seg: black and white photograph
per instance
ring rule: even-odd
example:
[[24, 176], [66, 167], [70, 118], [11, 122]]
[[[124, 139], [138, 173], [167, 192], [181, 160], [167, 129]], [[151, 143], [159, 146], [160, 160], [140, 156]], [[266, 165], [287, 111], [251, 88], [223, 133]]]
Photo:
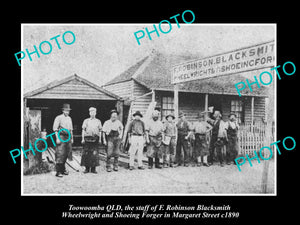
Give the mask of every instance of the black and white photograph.
[[[269, 145], [276, 141], [277, 108], [276, 104], [277, 88], [276, 72], [273, 68], [277, 66], [277, 23], [193, 23], [166, 21], [162, 23], [129, 24], [83, 23], [54, 24], [26, 23], [21, 25], [21, 52], [16, 57], [16, 66], [21, 65], [21, 126], [22, 146], [26, 153], [17, 156], [17, 152], [11, 153], [13, 158], [21, 157], [21, 196], [43, 196], [60, 195], [89, 196], [127, 195], [144, 196], [154, 195], [173, 196], [277, 196], [277, 161], [278, 153], [276, 145]], [[286, 63], [286, 72], [291, 73], [293, 66]], [[286, 146], [290, 147], [292, 142], [286, 139]], [[191, 21], [186, 12], [186, 20]]]
[[30, 2], [7, 4], [2, 15], [3, 56], [2, 97], [2, 115], [1, 119], [2, 137], [1, 179], [3, 189], [2, 220], [14, 223], [63, 225], [148, 224], [198, 224], [271, 224], [280, 221], [297, 221], [297, 190], [298, 154], [296, 141], [298, 132], [297, 83], [297, 6], [289, 2], [194, 2], [188, 6], [180, 2], [138, 2], [132, 5], [128, 2], [113, 2], [113, 8], [106, 2], [55, 2], [46, 4]]

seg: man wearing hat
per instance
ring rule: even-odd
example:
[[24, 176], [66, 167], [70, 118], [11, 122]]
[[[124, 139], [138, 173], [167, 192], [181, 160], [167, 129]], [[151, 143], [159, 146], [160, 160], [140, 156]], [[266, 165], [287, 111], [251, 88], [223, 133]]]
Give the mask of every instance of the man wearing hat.
[[222, 120], [222, 116], [220, 110], [216, 110], [213, 115], [213, 116], [215, 120], [211, 119], [207, 121], [213, 126], [209, 150], [210, 154], [209, 155], [209, 163], [213, 165], [213, 161], [214, 151], [216, 149], [217, 156], [220, 163], [220, 166], [223, 167], [224, 165], [224, 155], [225, 157], [224, 148], [225, 144], [226, 146], [227, 140], [227, 130], [226, 132], [227, 127], [227, 123], [226, 123]]
[[[66, 170], [65, 165], [67, 158], [71, 159], [72, 158], [72, 154], [73, 132], [72, 118], [69, 115], [71, 108], [70, 109], [70, 104], [63, 104], [62, 113], [55, 118], [53, 126], [53, 131], [55, 132], [56, 138], [56, 145], [57, 143], [55, 155], [56, 163], [56, 176], [58, 177], [62, 177], [62, 175], [68, 175], [68, 173]], [[58, 137], [58, 131], [62, 129], [63, 128], [69, 130], [69, 133], [64, 130], [59, 133], [60, 137]], [[66, 140], [70, 140], [66, 142], [61, 142], [60, 139], [62, 140]], [[69, 135], [70, 132], [71, 136], [70, 138]]]
[[137, 154], [138, 168], [139, 169], [143, 170], [144, 168], [142, 163], [143, 151], [145, 140], [145, 136], [144, 138], [145, 132], [145, 125], [143, 121], [141, 119], [143, 116], [140, 111], [136, 111], [133, 115], [134, 119], [130, 123], [128, 129], [129, 141], [130, 145], [129, 152], [129, 169], [132, 170], [134, 169], [134, 159], [136, 154]]
[[209, 166], [207, 160], [207, 158], [209, 154], [209, 152], [207, 144], [207, 136], [210, 131], [212, 128], [212, 126], [205, 121], [205, 114], [203, 113], [199, 113], [198, 116], [198, 121], [194, 123], [193, 132], [194, 130], [195, 136], [194, 155], [195, 155], [197, 162], [197, 166], [200, 166], [202, 161], [201, 158], [203, 158], [203, 165], [205, 166]]
[[123, 134], [123, 132], [124, 128], [122, 123], [118, 120], [118, 112], [115, 110], [111, 110], [110, 115], [110, 119], [106, 121], [105, 122], [102, 129], [103, 133], [103, 142], [105, 146], [106, 144], [107, 157], [106, 164], [107, 172], [111, 172], [112, 171], [111, 166], [111, 158], [114, 158], [113, 169], [114, 171], [118, 171], [118, 159], [120, 150], [120, 146]]
[[164, 137], [164, 128], [163, 124], [159, 119], [159, 113], [156, 109], [152, 114], [152, 119], [150, 119], [146, 125], [146, 138], [148, 146], [147, 147], [148, 166], [149, 170], [153, 168], [153, 157], [155, 160], [155, 168], [159, 168], [160, 169], [162, 168], [159, 163], [159, 161], [162, 157], [162, 141]]
[[166, 119], [166, 123], [165, 121], [164, 126], [165, 138], [163, 142], [164, 146], [163, 151], [163, 163], [164, 167], [176, 167], [175, 162], [176, 141], [176, 126], [174, 122], [175, 117], [174, 115], [170, 113], [165, 117]]
[[81, 143], [83, 144], [83, 149], [81, 161], [81, 166], [85, 166], [86, 169], [85, 169], [84, 173], [92, 172], [93, 173], [97, 173], [96, 170], [96, 166], [99, 166], [99, 150], [98, 152], [99, 143], [101, 143], [101, 133], [102, 125], [100, 120], [95, 117], [96, 115], [96, 108], [90, 106], [89, 111], [90, 118], [88, 118], [83, 121], [82, 128], [82, 139]]
[[182, 149], [183, 147], [184, 157], [184, 166], [189, 166], [189, 162], [190, 158], [188, 142], [188, 138], [191, 132], [192, 128], [190, 124], [186, 119], [185, 114], [182, 112], [180, 112], [179, 115], [179, 119], [176, 125], [177, 129], [177, 137], [176, 156], [176, 161], [179, 167], [182, 163]]
[[230, 165], [231, 163], [235, 164], [234, 159], [237, 157], [238, 153], [238, 138], [237, 136], [239, 127], [238, 123], [236, 119], [236, 114], [235, 114], [231, 112], [229, 116], [228, 127], [227, 132], [228, 142], [226, 154], [226, 160], [228, 165]]

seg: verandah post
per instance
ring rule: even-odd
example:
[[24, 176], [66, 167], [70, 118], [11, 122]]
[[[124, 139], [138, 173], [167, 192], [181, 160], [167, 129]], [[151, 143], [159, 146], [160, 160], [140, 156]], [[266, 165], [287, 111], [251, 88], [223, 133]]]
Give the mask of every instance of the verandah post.
[[208, 94], [205, 94], [205, 112], [209, 111], [208, 110]]
[[179, 111], [179, 103], [178, 88], [178, 84], [174, 84], [174, 114], [177, 122], [178, 119]]

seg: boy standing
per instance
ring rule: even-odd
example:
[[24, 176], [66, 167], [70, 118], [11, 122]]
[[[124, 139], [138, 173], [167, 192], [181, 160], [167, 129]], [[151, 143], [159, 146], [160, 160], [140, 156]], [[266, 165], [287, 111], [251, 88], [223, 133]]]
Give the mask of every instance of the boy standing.
[[165, 140], [164, 138], [163, 144], [164, 142], [163, 157], [163, 163], [164, 167], [169, 167], [167, 166], [173, 167], [177, 166], [174, 164], [175, 162], [176, 141], [176, 125], [174, 122], [175, 116], [172, 114], [168, 114], [166, 117], [166, 121], [164, 124]]

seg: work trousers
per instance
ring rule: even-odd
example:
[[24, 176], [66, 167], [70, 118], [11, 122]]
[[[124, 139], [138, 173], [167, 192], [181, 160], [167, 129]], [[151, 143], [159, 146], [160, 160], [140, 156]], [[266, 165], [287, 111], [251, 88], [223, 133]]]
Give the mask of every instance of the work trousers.
[[228, 136], [228, 143], [227, 147], [226, 151], [227, 149], [226, 160], [228, 162], [234, 162], [234, 159], [237, 157], [238, 153], [238, 140], [237, 136]]
[[118, 133], [113, 135], [108, 135], [107, 138], [107, 154], [106, 167], [109, 168], [111, 167], [111, 158], [114, 158], [113, 166], [116, 167], [118, 166], [118, 161], [120, 149], [121, 140], [119, 137]]
[[88, 168], [91, 167], [95, 167], [100, 165], [99, 162], [100, 158], [99, 157], [99, 138], [100, 137], [96, 136], [93, 141], [94, 142], [90, 142], [88, 138], [85, 137], [85, 143], [83, 146], [82, 156], [81, 161], [81, 166], [84, 166]]
[[194, 153], [194, 154], [196, 158], [200, 156], [205, 156], [209, 155], [209, 150], [208, 150], [206, 134], [198, 134], [198, 132], [195, 136]]
[[183, 156], [184, 164], [188, 164], [190, 159], [190, 153], [188, 144], [188, 140], [186, 139], [185, 138], [186, 135], [178, 133], [178, 136], [176, 150], [176, 160], [178, 165], [181, 165], [182, 163], [182, 150], [183, 148], [184, 158]]
[[138, 164], [139, 167], [143, 166], [142, 159], [143, 155], [144, 141], [144, 137], [142, 136], [132, 135], [131, 138], [131, 142], [129, 150], [129, 165], [133, 167], [134, 165], [134, 161], [136, 153], [137, 154], [137, 158]]
[[225, 138], [219, 138], [215, 144], [216, 151], [218, 159], [221, 164], [223, 164], [224, 160], [226, 156], [226, 149], [224, 147], [226, 143], [226, 142]]
[[[56, 145], [55, 157], [56, 165], [56, 171], [59, 172], [63, 172], [67, 169], [65, 169], [65, 164], [68, 157], [72, 151], [72, 144], [70, 140], [67, 142], [61, 142], [61, 143]], [[67, 140], [68, 137], [64, 137], [63, 135], [60, 135], [61, 140]]]
[[161, 135], [155, 136], [150, 136], [149, 134], [149, 138], [150, 142], [147, 147], [147, 157], [153, 158], [157, 158], [161, 159], [162, 157], [162, 137]]
[[164, 145], [163, 154], [163, 163], [169, 165], [173, 165], [175, 161], [176, 142], [176, 137], [171, 137], [169, 145]]
[[209, 145], [209, 149], [208, 162], [212, 164], [213, 164], [215, 156], [215, 150], [216, 146], [215, 145], [217, 141], [218, 138], [216, 134], [215, 136], [214, 133], [211, 137], [210, 143]]

